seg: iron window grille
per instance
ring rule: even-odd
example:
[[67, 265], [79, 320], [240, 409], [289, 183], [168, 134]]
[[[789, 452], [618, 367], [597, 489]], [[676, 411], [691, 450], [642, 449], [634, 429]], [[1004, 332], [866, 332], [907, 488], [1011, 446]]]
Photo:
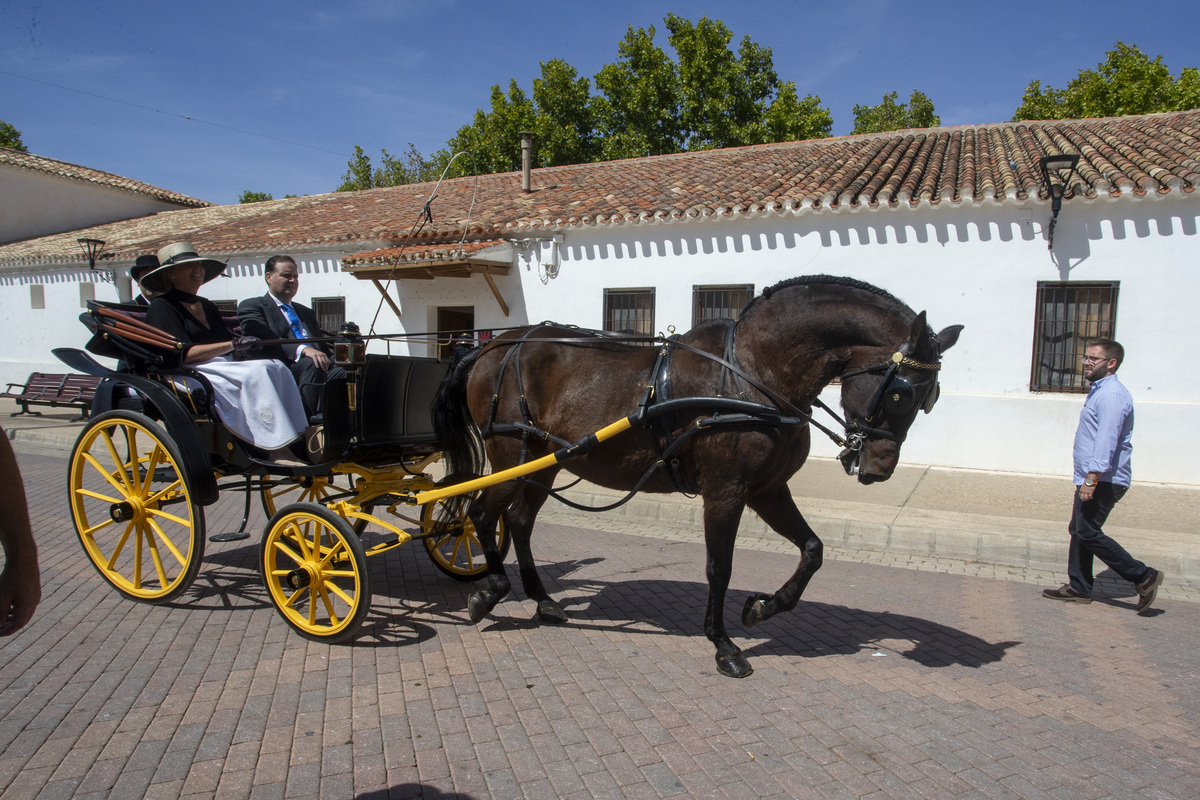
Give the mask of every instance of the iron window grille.
[[332, 297], [330, 298], [313, 298], [313, 310], [323, 331], [337, 333], [345, 320], [345, 297]]
[[744, 285], [710, 286], [695, 286], [693, 292], [694, 297], [692, 327], [704, 321], [715, 319], [736, 319], [755, 294], [753, 284]]
[[654, 336], [655, 302], [655, 289], [606, 289], [604, 293], [604, 330], [639, 336]]
[[1115, 337], [1119, 281], [1100, 283], [1056, 282], [1038, 282], [1032, 369], [1030, 384], [1031, 391], [1070, 393], [1082, 393], [1088, 390], [1081, 371], [1087, 340], [1096, 337]]

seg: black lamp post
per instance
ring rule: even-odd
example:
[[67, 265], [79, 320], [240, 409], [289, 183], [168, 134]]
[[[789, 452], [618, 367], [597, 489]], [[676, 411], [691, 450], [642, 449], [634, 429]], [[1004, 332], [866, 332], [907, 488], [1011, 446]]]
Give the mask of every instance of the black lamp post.
[[89, 263], [89, 269], [96, 272], [96, 260], [101, 254], [105, 241], [103, 240], [88, 238], [79, 238], [77, 241]]
[[[1052, 216], [1048, 230], [1048, 249], [1052, 249], [1054, 230], [1065, 192], [1070, 183], [1071, 176], [1075, 173], [1080, 156], [1076, 154], [1044, 155], [1040, 160], [1040, 168], [1043, 181], [1051, 198], [1052, 208]], [[1066, 171], [1065, 178], [1062, 174]]]

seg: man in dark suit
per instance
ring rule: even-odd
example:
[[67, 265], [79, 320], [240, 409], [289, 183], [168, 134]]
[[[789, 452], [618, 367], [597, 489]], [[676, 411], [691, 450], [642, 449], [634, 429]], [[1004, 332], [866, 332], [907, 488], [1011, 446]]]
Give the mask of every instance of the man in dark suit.
[[[239, 304], [238, 315], [242, 335], [256, 337], [263, 340], [280, 339], [302, 339], [327, 335], [321, 330], [316, 316], [310, 308], [293, 301], [299, 289], [299, 274], [297, 264], [291, 256], [277, 254], [266, 261], [265, 278], [269, 291], [264, 296], [246, 300]], [[344, 371], [331, 363], [332, 345], [324, 342], [293, 345], [268, 345], [261, 348], [263, 356], [277, 359], [288, 365], [295, 377], [305, 404], [311, 414], [321, 414], [322, 388], [328, 379], [345, 377]]]

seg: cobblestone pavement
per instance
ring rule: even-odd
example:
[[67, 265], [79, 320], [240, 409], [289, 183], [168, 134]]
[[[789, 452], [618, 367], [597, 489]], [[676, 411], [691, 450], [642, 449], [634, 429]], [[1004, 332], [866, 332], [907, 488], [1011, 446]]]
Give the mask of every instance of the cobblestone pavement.
[[[371, 560], [373, 611], [353, 645], [329, 646], [298, 638], [277, 616], [257, 578], [257, 540], [209, 546], [199, 579], [180, 603], [157, 607], [125, 601], [98, 578], [76, 541], [66, 504], [65, 456], [20, 455], [43, 566], [44, 600], [29, 628], [0, 642], [0, 792], [4, 798], [60, 797], [383, 798], [798, 797], [1198, 797], [1200, 781], [1200, 638], [1195, 604], [1164, 596], [1149, 616], [1136, 616], [1128, 586], [1104, 578], [1091, 605], [1062, 604], [1039, 597], [1051, 576], [942, 559], [900, 557], [898, 569], [880, 552], [833, 551], [797, 609], [747, 632], [736, 620], [747, 592], [777, 588], [797, 565], [787, 548], [743, 547], [737, 552], [727, 618], [756, 672], [741, 682], [719, 677], [701, 627], [706, 594], [703, 547], [671, 526], [603, 531], [586, 516], [557, 513], [540, 522], [533, 545], [544, 578], [571, 618], [562, 628], [540, 627], [519, 588], [479, 627], [468, 622], [464, 608], [471, 587], [438, 573], [419, 547], [403, 547]], [[241, 497], [230, 493], [207, 513], [209, 533], [235, 529], [241, 518]], [[256, 508], [250, 524], [260, 531], [264, 517]]]

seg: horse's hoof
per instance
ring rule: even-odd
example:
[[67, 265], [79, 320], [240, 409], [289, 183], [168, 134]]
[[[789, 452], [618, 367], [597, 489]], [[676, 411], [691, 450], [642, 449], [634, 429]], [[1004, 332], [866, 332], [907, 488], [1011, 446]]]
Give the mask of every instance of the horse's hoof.
[[489, 604], [483, 591], [478, 591], [469, 595], [468, 602], [468, 612], [470, 620], [474, 623], [477, 623], [484, 619], [490, 612], [493, 606]]
[[743, 625], [747, 627], [753, 627], [767, 618], [766, 609], [766, 603], [771, 597], [763, 594], [757, 594], [749, 597], [745, 604], [742, 616]]
[[736, 653], [731, 655], [718, 655], [716, 659], [718, 671], [724, 676], [736, 678], [745, 678], [752, 674], [753, 670], [745, 657], [740, 653]]
[[556, 601], [547, 599], [539, 602], [537, 608], [537, 614], [540, 621], [549, 624], [564, 624], [569, 620], [561, 607]]

